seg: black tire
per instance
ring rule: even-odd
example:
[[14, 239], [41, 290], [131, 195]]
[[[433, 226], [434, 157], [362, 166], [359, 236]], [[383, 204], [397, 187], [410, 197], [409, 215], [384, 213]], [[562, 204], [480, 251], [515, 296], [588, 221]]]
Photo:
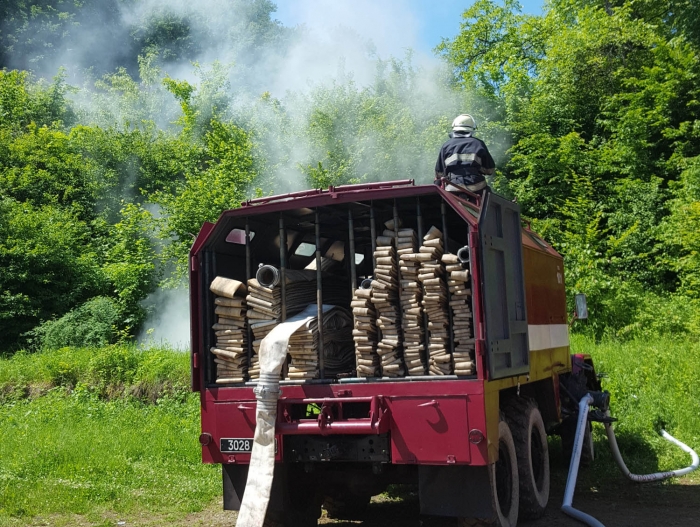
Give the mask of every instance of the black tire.
[[[560, 426], [560, 432], [562, 444], [562, 451], [564, 460], [567, 465], [570, 465], [577, 423], [577, 415], [572, 415], [563, 420]], [[580, 466], [587, 467], [591, 465], [595, 458], [595, 451], [592, 433], [592, 426], [591, 422], [587, 422], [580, 462]]]
[[312, 508], [308, 507], [304, 509], [288, 509], [283, 512], [277, 513], [269, 511], [264, 522], [263, 527], [316, 527], [318, 524], [318, 519], [320, 515], [320, 507], [317, 514]]
[[466, 518], [459, 518], [458, 527], [513, 527], [517, 525], [519, 506], [519, 486], [517, 456], [513, 436], [507, 422], [502, 417], [499, 426], [499, 458], [497, 462], [489, 466], [489, 476], [493, 508], [496, 513], [496, 518], [491, 520]]
[[550, 464], [546, 431], [541, 414], [534, 400], [520, 397], [509, 400], [505, 410], [506, 418], [513, 434], [518, 463], [520, 502], [519, 514], [524, 519], [535, 519], [543, 516], [549, 500], [550, 484]]
[[364, 520], [371, 497], [368, 495], [360, 495], [352, 493], [346, 491], [342, 493], [336, 493], [331, 496], [326, 496], [323, 503], [323, 507], [327, 512], [328, 518], [343, 520]]

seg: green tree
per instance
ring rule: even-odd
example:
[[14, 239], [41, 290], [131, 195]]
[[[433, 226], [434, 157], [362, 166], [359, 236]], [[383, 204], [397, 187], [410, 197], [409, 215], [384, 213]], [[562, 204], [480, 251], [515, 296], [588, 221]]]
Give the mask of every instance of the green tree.
[[31, 123], [41, 126], [50, 126], [55, 123], [60, 123], [68, 126], [74, 123], [75, 116], [66, 101], [66, 95], [68, 88], [65, 82], [65, 74], [61, 71], [55, 76], [52, 83], [48, 85], [44, 81], [36, 82], [28, 71], [12, 71], [0, 70], [0, 128], [10, 130], [16, 133]]
[[146, 314], [140, 303], [157, 288], [159, 273], [156, 266], [157, 258], [154, 240], [156, 236], [154, 219], [148, 211], [133, 203], [125, 203], [120, 212], [121, 220], [109, 229], [109, 247], [106, 252], [103, 272], [113, 288], [112, 293], [119, 307], [119, 329], [128, 333], [138, 329]]
[[91, 250], [91, 237], [89, 227], [70, 211], [51, 205], [35, 206], [30, 203], [21, 203], [10, 198], [1, 198], [0, 206], [0, 349], [10, 349], [18, 345], [20, 337], [43, 321], [62, 316], [74, 306], [105, 291], [105, 281], [98, 264], [95, 252]]
[[[697, 79], [699, 62], [691, 30], [682, 26], [699, 12], [681, 0], [673, 4], [651, 1], [553, 0], [543, 17], [523, 17], [514, 2], [497, 3], [483, 0], [467, 11], [460, 35], [439, 48], [453, 68], [460, 87], [481, 92], [500, 110], [495, 116], [503, 130], [511, 134], [513, 146], [502, 169], [506, 184], [522, 206], [525, 214], [537, 220], [536, 224], [550, 230], [555, 246], [565, 254], [569, 276], [601, 297], [591, 302], [603, 326], [620, 331], [640, 329], [634, 317], [644, 317], [644, 295], [674, 293], [677, 287], [676, 272], [686, 284], [692, 273], [667, 257], [670, 251], [690, 257], [692, 243], [679, 234], [671, 237], [663, 219], [691, 210], [695, 203], [676, 181], [698, 154], [697, 125], [700, 109]], [[590, 184], [588, 217], [598, 228], [586, 231], [570, 213], [573, 207], [583, 211], [580, 201], [582, 180]], [[647, 304], [660, 305], [657, 299]]]
[[163, 255], [174, 258], [178, 266], [178, 279], [184, 278], [187, 267], [187, 255], [193, 239], [204, 221], [215, 221], [222, 211], [238, 207], [245, 197], [248, 189], [254, 182], [257, 176], [253, 154], [253, 145], [248, 134], [242, 129], [233, 124], [212, 120], [204, 137], [202, 164], [199, 169], [187, 173], [183, 182], [179, 184], [175, 193], [159, 192], [154, 195], [154, 200], [162, 207], [164, 215], [162, 234], [171, 242], [165, 249]]
[[667, 255], [669, 265], [673, 266], [678, 272], [681, 283], [681, 291], [692, 298], [700, 299], [700, 238], [698, 234], [700, 230], [700, 156], [688, 161], [687, 169], [683, 171], [676, 195], [670, 206], [670, 214], [664, 224], [664, 237], [670, 249]]
[[94, 217], [94, 205], [96, 197], [96, 184], [90, 177], [90, 172], [86, 167], [86, 160], [71, 142], [69, 136], [60, 130], [32, 124], [27, 125], [26, 133], [14, 136], [6, 129], [0, 132], [0, 193], [18, 201], [30, 203], [37, 207], [45, 205], [54, 205], [72, 209], [82, 220], [88, 220]]
[[101, 73], [112, 70], [116, 62], [128, 60], [129, 55], [135, 67], [136, 53], [123, 52], [125, 39], [128, 43], [128, 29], [121, 22], [120, 0], [8, 0], [0, 3], [0, 19], [3, 27], [0, 33], [0, 68], [7, 67], [35, 71], [45, 75], [53, 75], [59, 59], [78, 65], [83, 68], [93, 68]]

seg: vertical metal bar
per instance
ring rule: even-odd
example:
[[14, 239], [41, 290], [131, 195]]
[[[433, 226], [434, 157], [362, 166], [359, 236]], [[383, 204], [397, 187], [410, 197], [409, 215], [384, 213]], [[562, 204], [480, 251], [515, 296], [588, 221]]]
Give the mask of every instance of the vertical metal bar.
[[202, 251], [202, 270], [204, 283], [208, 285], [203, 289], [203, 299], [202, 303], [205, 320], [209, 330], [204, 333], [203, 338], [203, 343], [202, 366], [205, 371], [204, 379], [206, 384], [211, 384], [215, 382], [215, 372], [216, 364], [211, 357], [210, 349], [213, 344], [211, 327], [216, 320], [216, 316], [214, 312], [213, 299], [209, 287], [208, 287], [212, 280], [212, 272], [211, 253], [207, 250]]
[[[250, 232], [249, 219], [246, 217], [245, 230], [245, 244], [246, 266], [246, 287], [252, 276], [252, 269], [250, 241]], [[246, 317], [247, 343], [247, 363], [249, 368], [252, 363], [253, 346], [252, 329], [250, 325], [250, 321]]]
[[370, 234], [371, 238], [372, 260], [372, 266], [373, 274], [376, 267], [376, 259], [375, 255], [376, 249], [376, 240], [377, 236], [376, 232], [375, 213], [373, 202], [371, 202], [370, 209]]
[[403, 287], [401, 282], [402, 276], [400, 269], [398, 250], [399, 219], [397, 202], [395, 198], [393, 201], [393, 215], [395, 236], [394, 241], [396, 257], [396, 261], [395, 270], [397, 274], [398, 292], [397, 305], [398, 303], [398, 315], [396, 324], [399, 343], [399, 351], [403, 367], [404, 375], [408, 375], [408, 370], [406, 367], [403, 352], [404, 337], [402, 328], [403, 316], [402, 295]]
[[[453, 319], [452, 306], [450, 305], [451, 299], [451, 295], [448, 278], [446, 278], [447, 284], [448, 317], [449, 323], [449, 339], [451, 356], [454, 356], [454, 336]], [[449, 251], [448, 246], [448, 237], [446, 213], [446, 206], [444, 200], [441, 203], [442, 228], [443, 234], [443, 246], [445, 254]], [[454, 368], [454, 362], [452, 359], [452, 368]]]
[[399, 218], [398, 213], [397, 203], [394, 198], [393, 207], [393, 214], [395, 237], [394, 242], [396, 254], [396, 260], [397, 264], [396, 267], [398, 287], [399, 301], [399, 314], [402, 314], [401, 307], [401, 295], [402, 291], [400, 267], [399, 263], [398, 246]]
[[482, 277], [479, 237], [478, 228], [469, 226], [468, 242], [470, 249], [469, 269], [472, 283], [472, 296], [471, 300], [472, 308], [472, 317], [473, 333], [475, 340], [476, 373], [478, 378], [483, 380], [488, 379], [488, 370], [485, 355], [486, 351], [482, 304], [481, 285], [481, 275]]
[[[374, 275], [376, 271], [376, 266], [377, 264], [375, 255], [377, 246], [377, 239], [374, 203], [372, 201], [370, 204], [370, 233], [371, 239], [372, 261], [372, 274]], [[381, 342], [383, 337], [381, 328], [377, 324], [377, 342]], [[382, 376], [382, 371], [381, 360], [379, 362], [379, 375]]]
[[287, 241], [286, 232], [283, 213], [280, 213], [279, 226], [280, 259], [280, 275], [281, 297], [281, 319], [283, 323], [286, 319], [286, 267], [287, 245]]
[[424, 228], [420, 198], [416, 197], [416, 207], [417, 227], [417, 232], [419, 245], [422, 242], [424, 234]]
[[[427, 374], [430, 340], [429, 335], [428, 316], [424, 309], [422, 309], [423, 328], [424, 336], [424, 350], [423, 357], [424, 370]], [[418, 241], [419, 245], [422, 244], [424, 233], [424, 228], [421, 204], [418, 196], [416, 199], [416, 211], [418, 235]]]
[[323, 321], [323, 306], [322, 283], [322, 264], [321, 247], [320, 224], [320, 219], [318, 209], [315, 210], [315, 233], [316, 255], [317, 298], [317, 307], [318, 329], [319, 347], [318, 351], [319, 355], [319, 370], [321, 379], [325, 379], [324, 364], [324, 344]]
[[352, 211], [349, 207], [348, 212], [348, 225], [349, 247], [350, 276], [351, 278], [351, 291], [353, 294], [357, 286], [356, 263], [355, 258], [355, 239], [354, 224]]

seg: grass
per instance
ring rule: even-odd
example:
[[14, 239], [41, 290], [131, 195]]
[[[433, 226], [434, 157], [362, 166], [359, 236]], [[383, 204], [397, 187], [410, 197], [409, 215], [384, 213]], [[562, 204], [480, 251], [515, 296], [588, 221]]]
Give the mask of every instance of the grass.
[[40, 394], [53, 387], [61, 386], [72, 389], [83, 385], [103, 397], [110, 398], [130, 395], [153, 402], [162, 394], [187, 391], [189, 386], [189, 355], [164, 348], [140, 349], [134, 346], [110, 346], [103, 348], [64, 348], [37, 353], [19, 352], [10, 359], [0, 359], [0, 402]]
[[[700, 384], [696, 376], [700, 370], [700, 343], [688, 340], [656, 339], [620, 343], [611, 341], [597, 344], [588, 339], [575, 335], [572, 340], [572, 352], [591, 353], [598, 373], [604, 373], [603, 388], [611, 392], [611, 413], [620, 420], [614, 425], [619, 446], [629, 470], [640, 474], [686, 467], [690, 462], [689, 456], [659, 436], [658, 432], [662, 427], [678, 439], [700, 452]], [[610, 454], [602, 424], [594, 426], [597, 451], [597, 458], [592, 474], [600, 480], [619, 480], [619, 474]], [[700, 483], [700, 475], [696, 472], [678, 481], [685, 483]]]
[[180, 517], [207, 506], [221, 492], [219, 467], [202, 465], [197, 439], [199, 432], [199, 394], [188, 393], [188, 355], [161, 349], [144, 351], [129, 347], [112, 347], [103, 349], [65, 349], [31, 355], [20, 354], [11, 359], [0, 361], [0, 386], [4, 395], [0, 407], [0, 525], [25, 525], [28, 518], [50, 518], [50, 525], [70, 525], [76, 523], [75, 513], [90, 525], [116, 524], [116, 517], [144, 512]]
[[[32, 354], [20, 353], [9, 359], [0, 359], [0, 527], [24, 525], [115, 525], [120, 518], [163, 518], [163, 522], [184, 520], [189, 513], [205, 509], [221, 495], [220, 470], [200, 463], [198, 394], [189, 393], [189, 355], [165, 349], [141, 350], [134, 347], [114, 346], [100, 349], [67, 348]], [[633, 472], [644, 473], [687, 466], [688, 456], [659, 437], [656, 432], [661, 426], [692, 447], [700, 448], [700, 387], [695, 378], [700, 368], [700, 343], [668, 340], [658, 341], [598, 344], [579, 336], [572, 337], [572, 351], [592, 354], [598, 371], [607, 373], [603, 386], [612, 393], [612, 413], [620, 419], [616, 429], [622, 454]], [[580, 487], [617, 488], [621, 481], [608, 450], [601, 425], [595, 429], [598, 458], [591, 469], [581, 472]], [[554, 484], [559, 485], [567, 467], [554, 460]], [[698, 474], [676, 481], [700, 483]], [[557, 440], [552, 441], [552, 457], [556, 459]]]

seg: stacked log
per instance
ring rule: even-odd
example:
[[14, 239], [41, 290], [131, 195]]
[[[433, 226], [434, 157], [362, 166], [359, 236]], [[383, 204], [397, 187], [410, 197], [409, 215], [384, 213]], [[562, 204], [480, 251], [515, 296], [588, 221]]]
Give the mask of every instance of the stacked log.
[[475, 348], [472, 323], [473, 317], [471, 310], [471, 293], [469, 272], [460, 262], [456, 255], [445, 254], [442, 259], [449, 277], [448, 286], [451, 294], [450, 305], [453, 315], [452, 329], [455, 346], [453, 355], [454, 371], [455, 375], [473, 375], [475, 371]]
[[419, 256], [421, 262], [421, 266], [418, 278], [423, 283], [424, 294], [422, 304], [428, 319], [429, 339], [429, 353], [428, 358], [430, 375], [446, 375], [451, 373], [451, 358], [449, 349], [447, 288], [445, 278], [445, 269], [441, 260], [444, 251], [441, 231], [433, 226], [424, 237]]
[[371, 299], [372, 293], [372, 288], [365, 289], [357, 288], [354, 293], [351, 305], [354, 318], [353, 338], [355, 343], [356, 370], [358, 377], [373, 377], [378, 376], [380, 360], [377, 350], [377, 343], [378, 335], [376, 323], [376, 311]]
[[402, 327], [404, 339], [404, 346], [403, 353], [408, 375], [425, 375], [425, 365], [422, 359], [424, 348], [424, 338], [423, 313], [421, 304], [422, 298], [422, 287], [418, 278], [421, 264], [418, 258], [417, 236], [413, 229], [403, 229], [398, 232], [397, 245], [397, 252], [400, 262], [401, 291]]
[[314, 317], [307, 321], [290, 336], [288, 347], [288, 354], [291, 359], [288, 365], [287, 380], [304, 380], [317, 378], [319, 374], [319, 355], [322, 349], [324, 356], [324, 372], [327, 378], [341, 373], [348, 372], [353, 368], [353, 345], [352, 332], [353, 322], [351, 314], [346, 310], [336, 305], [325, 310], [323, 314], [323, 346], [319, 346], [320, 336], [318, 329], [318, 317]]
[[210, 289], [215, 295], [215, 314], [218, 318], [213, 326], [216, 339], [215, 346], [210, 349], [215, 356], [214, 361], [216, 365], [216, 384], [243, 382], [247, 373], [248, 365], [247, 355], [248, 345], [247, 341], [245, 284], [225, 277], [216, 277], [210, 285]]
[[[257, 279], [253, 278], [248, 281], [247, 314], [254, 338], [253, 343], [253, 355], [249, 371], [251, 381], [259, 378], [259, 366], [258, 355], [261, 342], [267, 335], [282, 319], [281, 288], [280, 283], [270, 287], [262, 286]], [[286, 316], [290, 318], [303, 310], [310, 304], [316, 304], [317, 290], [316, 271], [304, 270], [287, 270], [285, 280]], [[323, 295], [324, 303], [331, 304], [347, 304], [347, 282], [337, 277], [326, 276], [323, 286]], [[302, 357], [308, 343], [299, 340], [298, 359], [299, 370], [307, 371], [302, 367]], [[352, 370], [352, 352], [349, 359], [348, 371]]]
[[280, 318], [281, 308], [280, 304], [281, 296], [280, 288], [272, 288], [264, 287], [254, 278], [248, 280], [248, 296], [246, 297], [248, 308], [247, 314], [253, 335], [253, 353], [249, 370], [249, 376], [251, 380], [258, 379], [260, 374], [259, 359], [259, 351], [262, 340], [277, 324]]
[[397, 257], [395, 244], [397, 231], [393, 229], [393, 220], [384, 224], [387, 228], [382, 235], [377, 237], [374, 255], [376, 264], [372, 286], [372, 295], [371, 300], [375, 307], [377, 314], [377, 325], [381, 331], [382, 338], [378, 344], [378, 353], [381, 358], [381, 372], [384, 377], [396, 377], [404, 374], [401, 352], [401, 315], [398, 304], [399, 300], [399, 290]]

